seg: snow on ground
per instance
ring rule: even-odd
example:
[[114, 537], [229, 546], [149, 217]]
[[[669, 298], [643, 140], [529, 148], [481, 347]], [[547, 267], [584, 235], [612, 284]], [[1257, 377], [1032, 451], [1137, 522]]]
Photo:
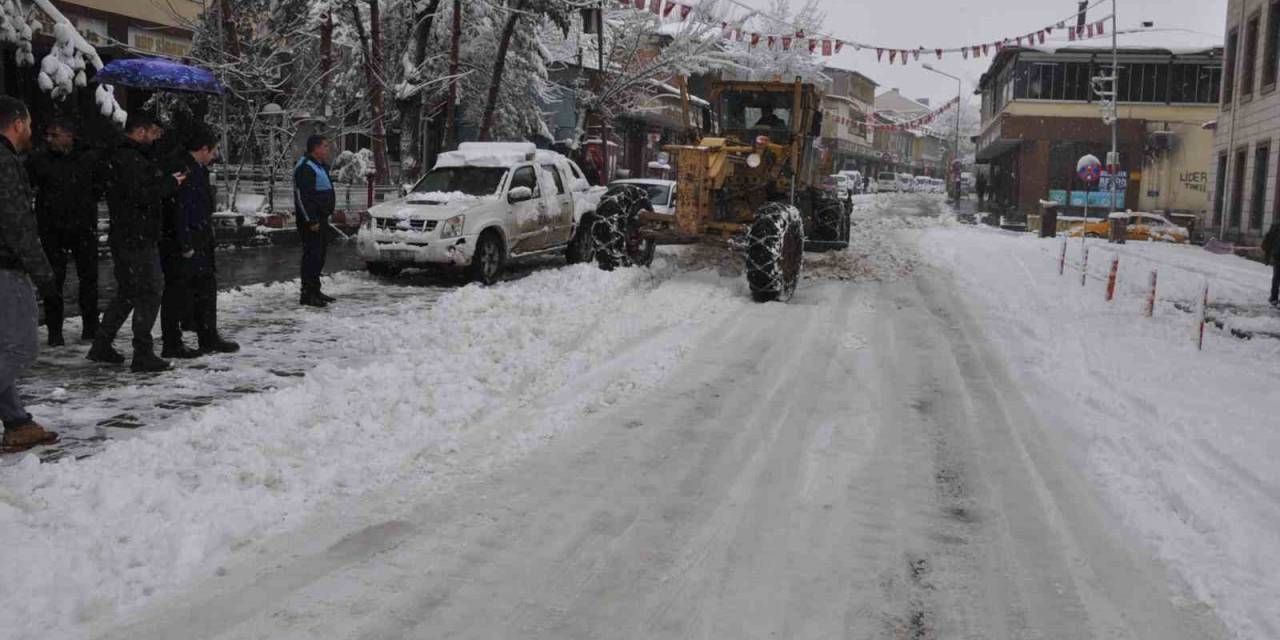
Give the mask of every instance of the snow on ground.
[[894, 240], [895, 234], [904, 229], [918, 229], [955, 224], [953, 213], [940, 194], [867, 194], [854, 196], [853, 218], [849, 248], [844, 251], [806, 254], [804, 266], [804, 277], [811, 279], [840, 280], [857, 282], [890, 281], [911, 274], [920, 258], [912, 245]]
[[[417, 482], [426, 492], [450, 481], [449, 473], [435, 474], [428, 462], [463, 446], [466, 432], [485, 417], [550, 396], [571, 380], [589, 375], [634, 349], [645, 349], [644, 366], [618, 366], [588, 392], [563, 398], [515, 431], [482, 443], [469, 459], [492, 463], [531, 450], [573, 421], [575, 416], [657, 383], [698, 336], [698, 327], [747, 304], [743, 285], [728, 286], [712, 273], [677, 273], [669, 260], [654, 269], [604, 273], [586, 265], [539, 272], [515, 283], [369, 301], [365, 313], [295, 315], [302, 312], [280, 311], [298, 330], [276, 338], [309, 346], [284, 354], [291, 371], [305, 371], [305, 377], [277, 376], [278, 389], [227, 398], [211, 386], [205, 408], [152, 415], [164, 428], [139, 429], [133, 438], [112, 441], [92, 457], [41, 464], [34, 454], [0, 468], [0, 525], [7, 542], [1, 546], [0, 627], [16, 638], [74, 637], [79, 626], [110, 618], [193, 577], [210, 575], [219, 560], [244, 544], [288, 529], [316, 510], [392, 483]], [[226, 308], [256, 308], [267, 325], [295, 289], [287, 285], [252, 287], [224, 298]], [[340, 276], [334, 294], [381, 286], [359, 276]], [[221, 374], [196, 370], [154, 380], [159, 385]]]
[[[1199, 316], [1178, 309], [1199, 297], [1206, 278], [1215, 302], [1246, 306], [1265, 301], [1270, 269], [1235, 257], [1214, 255], [1193, 247], [1140, 243], [1117, 246], [1091, 240], [1088, 284], [1080, 286], [1080, 242], [1069, 242], [1067, 275], [1057, 275], [1061, 242], [986, 229], [931, 229], [921, 236], [921, 254], [932, 264], [953, 273], [962, 291], [980, 311], [988, 334], [1004, 351], [1015, 376], [1023, 380], [1043, 422], [1067, 435], [1075, 449], [1066, 453], [1087, 469], [1112, 507], [1114, 517], [1141, 536], [1241, 638], [1280, 638], [1280, 483], [1280, 432], [1275, 421], [1280, 409], [1280, 340], [1239, 340], [1211, 327], [1202, 353], [1195, 346]], [[1104, 302], [1104, 281], [1113, 253], [1122, 255], [1117, 301]], [[1159, 300], [1154, 319], [1142, 316], [1150, 269], [1159, 268]]]

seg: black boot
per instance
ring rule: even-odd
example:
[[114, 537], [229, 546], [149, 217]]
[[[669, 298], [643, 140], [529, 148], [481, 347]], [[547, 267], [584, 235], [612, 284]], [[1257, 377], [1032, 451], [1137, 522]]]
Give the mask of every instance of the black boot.
[[316, 294], [312, 293], [303, 293], [300, 298], [300, 304], [304, 306], [308, 306], [320, 308], [326, 308], [328, 303], [326, 302]]
[[94, 339], [98, 330], [99, 323], [99, 319], [96, 313], [82, 315], [82, 332], [80, 338], [83, 341], [90, 341]]
[[131, 371], [137, 373], [150, 373], [168, 371], [171, 367], [171, 363], [158, 357], [153, 352], [147, 352], [135, 353], [133, 359], [131, 366]]
[[336, 302], [337, 299], [331, 296], [326, 295], [321, 292], [317, 292], [316, 295], [319, 299], [326, 303], [331, 303]]
[[161, 357], [165, 358], [180, 359], [192, 359], [202, 357], [203, 351], [186, 348], [185, 344], [177, 343], [177, 344], [166, 345], [162, 348]]
[[87, 355], [87, 359], [94, 362], [109, 364], [123, 364], [125, 360], [124, 356], [114, 349], [110, 344], [95, 342], [91, 348]]
[[236, 342], [223, 339], [220, 335], [214, 334], [211, 338], [200, 340], [200, 351], [204, 353], [237, 353], [240, 349], [240, 345]]

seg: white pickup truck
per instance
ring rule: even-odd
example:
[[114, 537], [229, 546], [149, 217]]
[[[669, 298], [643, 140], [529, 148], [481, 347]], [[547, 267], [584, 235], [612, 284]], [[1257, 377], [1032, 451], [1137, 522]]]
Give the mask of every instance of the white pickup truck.
[[407, 267], [441, 267], [466, 270], [471, 279], [486, 284], [496, 283], [509, 260], [553, 252], [565, 252], [571, 262], [592, 260], [592, 232], [580, 224], [584, 215], [594, 211], [605, 189], [589, 186], [579, 166], [559, 153], [538, 149], [531, 143], [462, 143], [457, 151], [441, 153], [435, 166], [403, 198], [373, 207], [357, 236], [357, 251], [371, 274], [390, 276]]

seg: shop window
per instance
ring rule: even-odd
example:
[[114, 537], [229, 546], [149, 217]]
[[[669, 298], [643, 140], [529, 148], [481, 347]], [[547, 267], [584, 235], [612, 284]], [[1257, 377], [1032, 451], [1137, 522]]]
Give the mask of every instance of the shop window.
[[1246, 24], [1244, 43], [1241, 62], [1240, 95], [1247, 98], [1253, 94], [1256, 66], [1259, 29], [1259, 17], [1255, 14]]
[[1253, 229], [1260, 229], [1262, 224], [1267, 177], [1268, 177], [1270, 148], [1268, 143], [1262, 143], [1255, 147], [1253, 173], [1252, 195], [1250, 204], [1249, 227]]
[[1262, 78], [1261, 83], [1264, 89], [1272, 87], [1276, 84], [1278, 72], [1280, 65], [1278, 46], [1280, 39], [1280, 1], [1273, 0], [1269, 5], [1263, 52], [1262, 71]]
[[[1214, 222], [1220, 226], [1222, 221], [1226, 182], [1228, 167], [1228, 154], [1222, 153], [1218, 157], [1213, 206]], [[1280, 204], [1280, 198], [1276, 201]]]
[[1228, 107], [1233, 103], [1237, 52], [1239, 42], [1238, 31], [1234, 29], [1228, 32], [1225, 55], [1224, 76], [1221, 93], [1221, 101], [1223, 105]]
[[1232, 174], [1232, 182], [1229, 225], [1231, 229], [1238, 229], [1241, 223], [1244, 197], [1245, 175], [1247, 156], [1247, 149], [1241, 149], [1236, 152]]

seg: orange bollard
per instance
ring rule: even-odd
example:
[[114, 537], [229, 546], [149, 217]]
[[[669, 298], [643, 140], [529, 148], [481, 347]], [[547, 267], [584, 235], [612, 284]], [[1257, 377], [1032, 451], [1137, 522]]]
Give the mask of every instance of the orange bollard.
[[1147, 299], [1146, 308], [1146, 317], [1153, 317], [1157, 288], [1157, 271], [1152, 269], [1150, 277], [1150, 287]]
[[1110, 269], [1107, 283], [1106, 294], [1106, 301], [1113, 301], [1118, 273], [1119, 256], [1115, 255], [1113, 258]]

